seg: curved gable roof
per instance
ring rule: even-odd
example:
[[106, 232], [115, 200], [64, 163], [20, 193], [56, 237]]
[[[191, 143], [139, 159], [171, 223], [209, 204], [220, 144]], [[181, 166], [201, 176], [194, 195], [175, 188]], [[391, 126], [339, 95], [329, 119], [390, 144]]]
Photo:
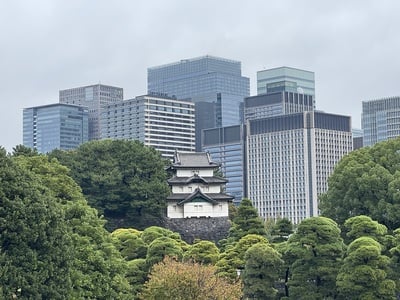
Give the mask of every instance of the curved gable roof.
[[218, 201], [215, 200], [203, 193], [202, 192], [199, 188], [196, 188], [193, 193], [192, 193], [184, 199], [176, 204], [178, 205], [182, 205], [191, 201], [196, 198], [200, 198], [204, 199], [205, 202], [208, 202], [214, 205], [218, 204]]
[[174, 158], [174, 162], [172, 163], [172, 167], [189, 168], [205, 168], [203, 167], [211, 168], [209, 167], [215, 168], [220, 166], [216, 163], [212, 161], [210, 156], [208, 152], [176, 152]]

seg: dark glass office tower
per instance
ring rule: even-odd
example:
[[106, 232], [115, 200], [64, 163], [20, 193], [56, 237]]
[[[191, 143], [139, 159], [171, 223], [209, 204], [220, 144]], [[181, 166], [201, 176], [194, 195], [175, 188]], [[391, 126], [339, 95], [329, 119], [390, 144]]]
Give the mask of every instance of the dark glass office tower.
[[195, 102], [196, 118], [196, 151], [201, 151], [201, 130], [205, 129], [225, 126], [236, 125], [240, 123], [239, 107], [244, 98], [250, 95], [249, 78], [241, 76], [241, 63], [237, 61], [210, 56], [204, 56], [196, 58], [182, 60], [178, 62], [155, 67], [148, 68], [148, 93], [159, 93], [174, 96], [179, 99], [190, 99]]
[[27, 108], [23, 109], [23, 145], [35, 149], [40, 153], [47, 153], [55, 149], [70, 150], [76, 148], [83, 143], [88, 142], [88, 108], [74, 105], [60, 104], [53, 104]]

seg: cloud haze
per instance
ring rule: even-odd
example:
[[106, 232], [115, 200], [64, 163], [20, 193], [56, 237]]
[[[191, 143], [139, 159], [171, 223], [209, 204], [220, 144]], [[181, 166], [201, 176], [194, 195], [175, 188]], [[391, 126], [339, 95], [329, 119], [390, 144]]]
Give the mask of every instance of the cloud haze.
[[155, 1], [101, 1], [51, 0], [25, 1], [0, 1], [0, 77], [1, 123], [0, 144], [10, 150], [16, 145], [22, 143], [22, 108], [58, 102], [58, 90], [98, 83], [123, 87], [126, 99], [146, 93], [147, 68], [184, 59], [208, 54], [241, 61], [243, 75], [251, 78], [251, 95], [256, 94], [256, 72], [265, 68], [288, 66], [315, 71], [317, 109], [352, 116], [354, 127], [360, 128], [361, 110], [361, 101], [383, 97], [400, 95], [400, 40], [399, 36], [400, 20], [400, 1], [310, 1], [260, 1], [163, 0]]

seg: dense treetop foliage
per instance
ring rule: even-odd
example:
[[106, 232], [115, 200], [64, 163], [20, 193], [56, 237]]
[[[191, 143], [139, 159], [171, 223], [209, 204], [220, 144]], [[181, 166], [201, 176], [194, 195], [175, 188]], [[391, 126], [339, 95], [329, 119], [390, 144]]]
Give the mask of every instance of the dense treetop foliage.
[[388, 278], [388, 274], [390, 259], [381, 254], [381, 245], [375, 240], [370, 237], [363, 236], [355, 240], [349, 245], [346, 258], [344, 260], [336, 281], [340, 299], [396, 299], [395, 295], [396, 285], [394, 281]]
[[283, 268], [284, 262], [281, 258], [281, 254], [269, 245], [265, 243], [255, 243], [245, 253], [244, 259], [245, 263], [243, 274], [244, 290], [244, 295], [249, 299], [277, 299], [280, 291], [276, 288], [276, 284], [283, 276]]
[[352, 152], [341, 159], [328, 181], [329, 188], [327, 192], [320, 196], [320, 207], [322, 215], [326, 216], [333, 219], [340, 224], [343, 224], [345, 220], [351, 217], [361, 215], [369, 216], [373, 219], [384, 225], [391, 230], [400, 227], [400, 139], [395, 139], [384, 142], [378, 143], [371, 147], [366, 147]]
[[236, 240], [238, 240], [242, 237], [248, 234], [254, 234], [265, 235], [266, 233], [264, 225], [262, 219], [258, 215], [257, 210], [254, 208], [250, 199], [244, 198], [241, 202], [237, 210], [236, 216], [234, 217], [232, 226], [229, 234], [229, 238]]
[[57, 158], [61, 163], [70, 169], [70, 174], [81, 188], [89, 204], [100, 212], [108, 222], [106, 226], [110, 231], [122, 227], [131, 227], [142, 229], [152, 225], [159, 225], [161, 216], [165, 207], [165, 200], [170, 192], [167, 182], [167, 176], [165, 171], [166, 161], [162, 159], [160, 153], [150, 147], [145, 146], [138, 141], [118, 140], [102, 140], [98, 141], [92, 141], [84, 144], [74, 151], [65, 151], [55, 150], [48, 156]]
[[1, 152], [0, 181], [1, 199], [0, 212], [0, 258], [2, 262], [0, 268], [2, 292], [4, 297], [14, 295], [23, 298], [61, 299], [68, 298], [115, 298], [124, 299], [130, 294], [130, 286], [125, 277], [125, 263], [120, 254], [114, 246], [108, 233], [104, 228], [104, 221], [99, 218], [96, 210], [88, 206], [77, 184], [67, 174], [67, 168], [43, 155], [23, 155], [24, 151], [20, 151], [11, 158]]
[[335, 282], [339, 264], [345, 250], [345, 246], [340, 235], [340, 230], [337, 224], [330, 219], [323, 217], [313, 217], [304, 220], [300, 223], [296, 231], [288, 240], [287, 245], [287, 249], [284, 255], [286, 262], [290, 264], [290, 279], [288, 283], [289, 290], [289, 294], [292, 299], [301, 299], [303, 295], [307, 295], [311, 299], [332, 299], [336, 297], [335, 286]]
[[0, 150], [0, 273], [0, 284], [2, 288], [0, 298], [10, 298], [16, 296], [26, 298], [53, 298], [62, 299], [65, 293], [71, 294], [73, 290], [73, 243], [71, 239], [71, 230], [64, 221], [65, 217], [65, 212], [60, 204], [48, 188], [41, 183], [40, 179], [27, 169], [20, 166], [13, 160], [6, 156], [5, 150]]

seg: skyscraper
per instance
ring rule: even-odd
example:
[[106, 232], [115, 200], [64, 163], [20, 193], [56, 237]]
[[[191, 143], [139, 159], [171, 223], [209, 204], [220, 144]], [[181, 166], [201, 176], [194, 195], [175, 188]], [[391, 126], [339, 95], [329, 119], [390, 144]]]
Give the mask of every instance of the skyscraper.
[[246, 171], [245, 160], [245, 125], [236, 125], [219, 128], [207, 129], [203, 130], [202, 145], [202, 150], [208, 152], [214, 161], [220, 163], [222, 172], [224, 176], [228, 181], [226, 185], [226, 192], [234, 197], [234, 203], [238, 205], [242, 199], [246, 194], [246, 184], [244, 175]]
[[195, 122], [194, 103], [188, 100], [180, 100], [170, 97], [151, 95], [146, 95], [137, 97], [133, 99], [122, 101], [107, 105], [102, 109], [101, 118], [101, 138], [124, 139], [132, 139], [141, 141], [146, 145], [151, 146], [160, 151], [163, 157], [173, 159], [175, 151], [188, 152], [194, 152], [195, 148]]
[[61, 104], [54, 104], [25, 108], [23, 111], [23, 145], [35, 149], [40, 153], [46, 153], [56, 149], [68, 150], [76, 148], [81, 144], [88, 141], [88, 108], [73, 105]]
[[59, 91], [59, 103], [78, 105], [81, 106], [88, 107], [89, 111], [89, 140], [95, 140], [100, 138], [100, 115], [101, 107], [108, 104], [123, 100], [123, 90], [122, 88], [99, 84], [87, 86], [74, 88]]
[[280, 115], [295, 113], [306, 111], [313, 111], [315, 104], [313, 95], [300, 94], [296, 92], [280, 91], [281, 92], [276, 92], [249, 97], [246, 97], [244, 101], [244, 120], [250, 120], [270, 117]]
[[196, 150], [201, 151], [201, 130], [203, 129], [240, 124], [240, 120], [239, 107], [244, 97], [249, 96], [249, 78], [241, 76], [241, 62], [210, 56], [205, 56], [196, 58], [182, 60], [178, 62], [160, 66], [148, 68], [148, 93], [156, 92], [166, 94], [170, 96], [175, 96], [179, 99], [190, 99], [195, 102], [196, 114]]
[[347, 116], [329, 114], [321, 112], [311, 111], [251, 120], [247, 124], [247, 140], [248, 196], [253, 202], [258, 211], [260, 216], [266, 219], [287, 218], [296, 224], [305, 218], [318, 215], [318, 195], [327, 190], [327, 180], [337, 162], [346, 154], [352, 151], [351, 119]]
[[395, 138], [400, 136], [400, 96], [395, 97], [391, 97], [374, 100], [364, 101], [362, 103], [362, 118], [363, 140], [363, 146], [371, 146], [378, 142]]
[[280, 91], [296, 92], [305, 94], [315, 96], [315, 83], [314, 72], [298, 69], [290, 67], [280, 67], [276, 68], [259, 71], [257, 73], [257, 93], [258, 95]]

